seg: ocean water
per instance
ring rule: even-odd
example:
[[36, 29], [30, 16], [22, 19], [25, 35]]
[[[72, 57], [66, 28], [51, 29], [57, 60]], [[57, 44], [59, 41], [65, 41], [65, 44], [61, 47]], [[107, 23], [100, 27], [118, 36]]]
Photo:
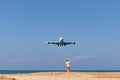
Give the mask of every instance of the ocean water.
[[[0, 70], [0, 74], [22, 74], [29, 73], [42, 72], [67, 72], [64, 70]], [[120, 70], [71, 70], [71, 72], [120, 72]]]

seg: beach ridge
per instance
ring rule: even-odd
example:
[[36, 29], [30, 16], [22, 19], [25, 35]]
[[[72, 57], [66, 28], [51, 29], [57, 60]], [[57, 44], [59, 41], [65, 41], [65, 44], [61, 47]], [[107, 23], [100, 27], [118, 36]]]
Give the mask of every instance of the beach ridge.
[[4, 76], [9, 78], [13, 78], [11, 79], [1, 79], [4, 80], [14, 80], [12, 79], [17, 80], [67, 80], [65, 79], [70, 80], [85, 80], [83, 79], [91, 80], [95, 80], [93, 79], [98, 80], [108, 80], [106, 79], [111, 80], [119, 80], [120, 78], [120, 72], [36, 72], [38, 73], [34, 73], [22, 74], [1, 74], [0, 76]]

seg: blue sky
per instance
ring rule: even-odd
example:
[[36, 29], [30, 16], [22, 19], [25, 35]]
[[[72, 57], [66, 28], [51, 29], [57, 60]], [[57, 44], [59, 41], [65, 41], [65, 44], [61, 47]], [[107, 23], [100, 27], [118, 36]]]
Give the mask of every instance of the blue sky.
[[[73, 70], [102, 70], [106, 69], [109, 70], [113, 69], [115, 70], [119, 69], [120, 70], [120, 29], [120, 1], [118, 0], [62, 0], [8, 0], [0, 0], [0, 69], [11, 69], [9, 70], [16, 69], [24, 69], [47, 70], [64, 70], [65, 68], [65, 60], [68, 59], [71, 61], [71, 65]], [[78, 43], [75, 45], [71, 45], [64, 47], [58, 47], [54, 45], [49, 45], [44, 43], [44, 41], [56, 41], [61, 36], [63, 37], [65, 41], [75, 41]]]

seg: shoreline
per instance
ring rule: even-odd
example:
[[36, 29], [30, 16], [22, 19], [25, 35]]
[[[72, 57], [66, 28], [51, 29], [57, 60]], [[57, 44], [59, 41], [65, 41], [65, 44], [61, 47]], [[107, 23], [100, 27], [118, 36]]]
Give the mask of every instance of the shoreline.
[[[44, 72], [66, 72], [66, 70], [0, 70], [0, 74], [23, 74], [36, 73], [41, 72], [39, 73]], [[69, 72], [120, 72], [120, 70], [72, 70]]]

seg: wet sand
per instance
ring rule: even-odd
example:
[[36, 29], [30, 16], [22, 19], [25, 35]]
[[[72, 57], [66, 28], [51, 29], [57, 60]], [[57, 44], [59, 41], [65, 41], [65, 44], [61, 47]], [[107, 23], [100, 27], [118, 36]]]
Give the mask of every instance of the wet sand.
[[120, 72], [41, 72], [37, 73], [23, 74], [0, 74], [0, 80], [120, 80]]

